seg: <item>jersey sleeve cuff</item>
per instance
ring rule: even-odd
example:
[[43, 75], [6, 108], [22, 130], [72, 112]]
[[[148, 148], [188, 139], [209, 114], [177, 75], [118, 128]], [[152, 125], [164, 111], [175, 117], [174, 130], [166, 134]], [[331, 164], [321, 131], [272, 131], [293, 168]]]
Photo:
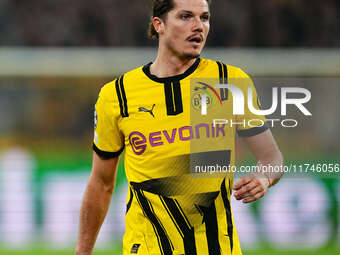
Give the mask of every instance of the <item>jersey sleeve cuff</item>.
[[237, 132], [238, 136], [243, 137], [249, 137], [257, 135], [264, 132], [265, 131], [269, 128], [267, 123], [264, 124], [264, 125], [243, 130], [237, 130]]
[[93, 146], [92, 147], [94, 151], [95, 151], [97, 155], [104, 159], [109, 159], [117, 157], [123, 152], [125, 146], [123, 144], [123, 146], [119, 151], [113, 152], [109, 152], [100, 150], [93, 142]]

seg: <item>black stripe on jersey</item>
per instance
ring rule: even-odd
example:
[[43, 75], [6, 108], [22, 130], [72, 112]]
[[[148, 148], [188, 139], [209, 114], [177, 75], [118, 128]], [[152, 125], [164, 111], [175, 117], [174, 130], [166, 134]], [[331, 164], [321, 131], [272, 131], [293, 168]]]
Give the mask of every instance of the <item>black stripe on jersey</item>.
[[262, 126], [254, 127], [249, 129], [241, 130], [237, 130], [237, 132], [238, 136], [243, 137], [248, 137], [252, 136], [257, 135], [265, 131], [269, 128], [267, 123], [266, 123]]
[[124, 87], [123, 82], [124, 75], [123, 75], [120, 80], [120, 87], [122, 94], [123, 101], [124, 111], [124, 116], [122, 117], [127, 117], [129, 116], [128, 111], [127, 100]]
[[[216, 63], [217, 63], [219, 71], [219, 74], [220, 84], [227, 84], [228, 82], [228, 76], [227, 67], [226, 65], [222, 63], [217, 61]], [[226, 88], [220, 88], [220, 92], [221, 100], [223, 101], [228, 99], [228, 89]]]
[[183, 112], [183, 107], [181, 89], [180, 83], [179, 81], [175, 81], [173, 82], [165, 82], [164, 85], [164, 89], [166, 104], [167, 111], [167, 115], [177, 115]]
[[176, 200], [161, 196], [159, 196], [161, 200], [171, 219], [178, 230], [183, 239], [185, 255], [196, 255], [197, 253], [195, 241], [194, 230], [194, 228], [190, 226], [190, 224], [184, 213]]
[[[231, 212], [231, 207], [230, 202], [228, 198], [225, 181], [225, 179], [224, 179], [221, 186], [221, 194], [224, 205], [226, 212], [227, 227], [227, 231], [230, 242], [231, 252], [233, 251], [233, 226]], [[230, 181], [229, 184], [230, 186]]]
[[123, 145], [123, 146], [119, 151], [115, 152], [109, 152], [100, 150], [93, 142], [93, 149], [100, 158], [105, 159], [103, 160], [110, 159], [116, 157], [118, 157], [123, 151], [125, 147], [125, 145]]
[[216, 62], [218, 66], [219, 72], [219, 80], [220, 84], [223, 84], [224, 79], [223, 78], [223, 68], [221, 63], [217, 61]]
[[219, 255], [221, 254], [221, 250], [219, 242], [218, 233], [218, 225], [217, 220], [215, 203], [211, 203], [213, 204], [209, 207], [198, 206], [203, 214], [203, 220], [205, 223], [206, 230], [206, 234], [208, 245], [209, 255]]
[[124, 112], [122, 97], [121, 95], [119, 83], [120, 78], [118, 78], [117, 80], [116, 78], [115, 88], [116, 86], [116, 91], [119, 103], [121, 116], [123, 116]]
[[171, 177], [166, 177], [162, 178], [152, 179], [141, 182], [130, 182], [131, 186], [136, 189], [140, 189], [151, 193], [169, 197], [169, 196], [182, 195], [183, 195], [183, 191], [179, 190], [181, 189], [176, 188], [176, 185], [183, 180], [182, 176], [169, 176]]
[[126, 96], [124, 88], [123, 81], [124, 75], [117, 79], [116, 82], [116, 91], [119, 103], [121, 116], [124, 117], [128, 117], [128, 109]]
[[223, 81], [226, 85], [228, 82], [228, 77], [227, 66], [223, 63], [222, 62], [223, 70]]
[[153, 227], [158, 240], [159, 245], [160, 249], [162, 255], [172, 255], [173, 250], [173, 246], [166, 232], [165, 231], [163, 226], [160, 221], [157, 217], [153, 210], [152, 206], [145, 196], [144, 197], [143, 191], [139, 190], [136, 190], [136, 197], [142, 209], [144, 214], [149, 220]]
[[130, 197], [126, 207], [126, 214], [127, 214], [131, 206], [133, 198], [133, 194], [132, 189], [133, 188], [129, 187], [130, 193]]

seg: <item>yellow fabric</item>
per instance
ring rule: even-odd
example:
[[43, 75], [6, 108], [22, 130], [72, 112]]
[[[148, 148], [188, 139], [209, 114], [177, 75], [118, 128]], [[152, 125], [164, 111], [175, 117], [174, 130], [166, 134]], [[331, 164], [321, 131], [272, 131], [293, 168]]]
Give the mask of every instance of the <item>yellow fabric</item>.
[[[228, 217], [225, 204], [230, 201], [233, 178], [233, 173], [211, 174], [197, 174], [193, 171], [196, 160], [192, 155], [215, 155], [216, 150], [227, 157], [226, 162], [232, 167], [235, 163], [235, 137], [238, 130], [248, 130], [252, 128], [248, 125], [244, 126], [229, 125], [213, 127], [213, 119], [224, 119], [238, 123], [243, 120], [258, 119], [265, 121], [265, 117], [252, 114], [245, 106], [245, 115], [234, 115], [232, 110], [233, 96], [228, 91], [228, 98], [221, 101], [222, 95], [218, 96], [208, 87], [218, 83], [222, 75], [242, 90], [247, 102], [247, 90], [251, 87], [255, 96], [253, 100], [255, 109], [259, 109], [256, 92], [251, 80], [241, 69], [231, 66], [226, 66], [227, 73], [221, 73], [217, 62], [206, 59], [200, 59], [198, 66], [187, 75], [165, 79], [151, 79], [141, 67], [131, 71], [104, 86], [101, 91], [96, 105], [97, 121], [94, 144], [101, 152], [114, 153], [125, 147], [125, 169], [130, 188], [127, 199], [130, 203], [126, 218], [126, 231], [123, 242], [123, 254], [193, 254], [204, 255], [209, 254], [209, 240], [210, 228], [208, 235], [206, 220], [217, 222], [215, 245], [218, 239], [220, 253], [210, 255], [227, 254], [242, 254], [233, 220]], [[202, 93], [208, 95], [207, 116], [201, 115]], [[183, 240], [193, 240], [195, 249], [185, 253], [185, 249], [193, 245]], [[163, 239], [169, 240], [169, 247], [162, 247], [161, 236], [164, 231]], [[145, 182], [153, 186], [134, 186]], [[232, 233], [228, 233], [227, 225], [232, 226]], [[222, 196], [222, 189], [227, 196]], [[178, 213], [177, 218], [171, 213]], [[225, 180], [225, 188], [223, 189], [223, 180]], [[221, 89], [216, 89], [219, 94]]]

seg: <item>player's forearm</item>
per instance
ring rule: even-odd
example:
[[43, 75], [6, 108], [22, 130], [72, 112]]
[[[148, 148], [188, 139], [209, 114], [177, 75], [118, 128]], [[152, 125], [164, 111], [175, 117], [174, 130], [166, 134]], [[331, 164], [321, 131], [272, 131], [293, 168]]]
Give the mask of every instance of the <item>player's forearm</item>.
[[277, 150], [268, 153], [262, 157], [258, 159], [258, 165], [261, 173], [262, 172], [267, 177], [270, 183], [270, 186], [274, 185], [279, 181], [283, 174], [283, 168], [284, 162], [282, 154]]
[[94, 180], [90, 180], [85, 193], [80, 214], [79, 230], [78, 245], [77, 243], [76, 255], [91, 255], [98, 233], [103, 222], [109, 207], [113, 190], [113, 186], [106, 186], [101, 183]]

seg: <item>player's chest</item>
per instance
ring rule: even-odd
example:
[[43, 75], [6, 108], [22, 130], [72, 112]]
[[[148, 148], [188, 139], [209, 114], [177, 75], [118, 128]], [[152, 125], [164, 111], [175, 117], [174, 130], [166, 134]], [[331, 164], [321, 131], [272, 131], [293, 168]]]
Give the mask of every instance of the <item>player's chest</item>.
[[128, 110], [128, 117], [121, 118], [119, 124], [122, 131], [126, 135], [134, 131], [147, 132], [161, 130], [165, 130], [190, 126], [202, 123], [211, 124], [214, 118], [220, 117], [215, 114], [220, 112], [221, 118], [227, 114], [231, 108], [227, 105], [231, 104], [228, 99], [228, 91], [214, 90], [208, 83], [196, 82], [187, 78], [187, 80], [166, 82], [163, 84], [160, 83], [156, 85], [142, 84], [135, 89], [127, 91], [126, 96], [127, 100], [126, 103]]

